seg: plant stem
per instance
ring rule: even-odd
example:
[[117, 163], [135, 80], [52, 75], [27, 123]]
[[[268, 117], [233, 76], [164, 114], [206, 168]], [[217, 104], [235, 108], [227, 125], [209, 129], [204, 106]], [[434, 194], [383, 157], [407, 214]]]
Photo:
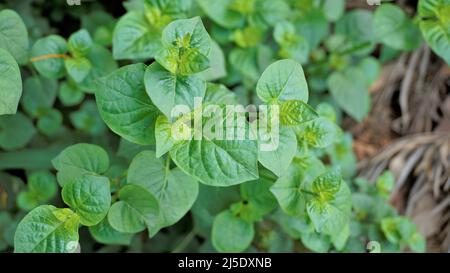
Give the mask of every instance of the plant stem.
[[64, 54], [46, 54], [48, 55], [37, 56], [39, 57], [34, 57], [30, 59], [31, 62], [35, 62], [44, 60], [49, 59], [53, 59], [60, 58], [64, 59], [69, 57], [68, 55]]
[[196, 228], [192, 229], [180, 243], [173, 249], [172, 253], [178, 253], [184, 250], [194, 238], [196, 234], [195, 229]]
[[300, 190], [301, 192], [309, 195], [318, 196], [318, 194], [307, 190], [301, 189]]
[[167, 186], [168, 178], [168, 174], [170, 170], [170, 168], [171, 158], [169, 154], [167, 154], [167, 156], [165, 164], [165, 171], [164, 175], [163, 188], [165, 189]]

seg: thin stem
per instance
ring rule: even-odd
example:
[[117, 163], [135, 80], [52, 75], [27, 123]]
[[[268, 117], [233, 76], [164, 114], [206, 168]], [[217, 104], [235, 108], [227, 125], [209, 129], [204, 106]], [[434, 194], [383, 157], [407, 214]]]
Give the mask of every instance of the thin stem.
[[34, 57], [30, 59], [31, 62], [35, 62], [50, 59], [55, 59], [60, 58], [64, 59], [69, 57], [68, 55], [64, 54], [48, 54], [46, 55], [45, 55]]
[[172, 253], [179, 253], [185, 249], [191, 242], [194, 238], [196, 234], [195, 229], [192, 229], [180, 243], [173, 249]]

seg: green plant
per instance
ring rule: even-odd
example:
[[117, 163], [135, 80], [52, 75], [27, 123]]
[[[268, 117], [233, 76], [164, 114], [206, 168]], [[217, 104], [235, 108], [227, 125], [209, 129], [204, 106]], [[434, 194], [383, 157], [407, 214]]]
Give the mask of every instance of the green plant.
[[408, 218], [398, 215], [396, 211], [386, 203], [395, 182], [393, 175], [389, 172], [385, 172], [377, 179], [375, 188], [370, 185], [366, 180], [359, 178], [354, 181], [355, 192], [352, 197], [353, 209], [353, 213], [350, 226], [351, 234], [348, 245], [348, 251], [358, 251], [361, 245], [361, 240], [374, 241], [378, 243], [380, 248], [379, 251], [393, 252], [397, 252], [406, 246], [413, 251], [418, 252], [424, 252], [426, 247], [424, 238], [416, 231], [416, 227]]
[[[424, 241], [410, 221], [397, 215], [386, 201], [393, 182], [388, 174], [381, 176], [375, 187], [360, 179], [354, 179], [356, 159], [352, 151], [352, 137], [338, 126], [344, 112], [360, 122], [370, 111], [369, 86], [377, 79], [381, 61], [372, 56], [377, 44], [381, 43], [382, 56], [394, 56], [401, 51], [412, 51], [420, 46], [420, 29], [433, 50], [448, 62], [448, 47], [445, 10], [448, 1], [419, 1], [419, 17], [412, 21], [397, 5], [383, 4], [375, 13], [365, 10], [345, 11], [345, 0], [271, 1], [267, 0], [173, 1], [133, 0], [125, 2], [127, 13], [117, 21], [99, 7], [84, 11], [80, 29], [65, 38], [34, 22], [23, 21], [17, 13], [9, 9], [0, 11], [0, 89], [0, 114], [17, 114], [0, 116], [0, 147], [7, 152], [0, 153], [0, 170], [24, 169], [27, 185], [14, 176], [0, 172], [7, 184], [8, 202], [1, 202], [0, 224], [0, 249], [14, 246], [14, 252], [75, 252], [80, 241], [81, 251], [93, 251], [93, 241], [110, 246], [121, 245], [140, 251], [183, 251], [191, 244], [195, 235], [203, 237], [206, 241], [193, 250], [230, 252], [251, 251], [290, 251], [305, 247], [313, 251], [365, 251], [367, 241], [380, 241], [383, 251], [400, 251], [407, 247], [414, 251], [424, 251]], [[269, 106], [266, 112], [259, 108], [256, 117], [249, 111], [243, 113], [245, 122], [238, 126], [238, 114], [226, 128], [211, 130], [215, 135], [232, 131], [232, 139], [219, 139], [203, 134], [204, 127], [195, 127], [198, 113], [204, 125], [227, 124], [227, 107], [242, 104]], [[53, 11], [56, 22], [67, 10], [56, 5]], [[24, 19], [34, 12], [26, 8], [17, 8]], [[260, 148], [274, 143], [274, 138], [278, 139], [275, 151]], [[173, 115], [173, 110], [180, 105], [189, 110]], [[246, 132], [246, 139], [237, 138], [240, 128]], [[54, 175], [50, 170], [56, 170], [56, 180], [61, 192], [59, 199]], [[134, 234], [146, 233], [144, 243]], [[89, 230], [89, 238], [83, 238], [83, 230]], [[208, 112], [211, 106], [216, 106], [214, 115]], [[161, 242], [148, 246], [146, 240]], [[270, 123], [278, 117], [279, 124]], [[30, 16], [38, 21], [45, 18]]]

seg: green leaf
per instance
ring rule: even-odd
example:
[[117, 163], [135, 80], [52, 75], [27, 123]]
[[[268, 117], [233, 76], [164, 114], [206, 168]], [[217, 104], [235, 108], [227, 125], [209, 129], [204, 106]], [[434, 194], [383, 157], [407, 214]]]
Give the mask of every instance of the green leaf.
[[278, 61], [270, 65], [263, 73], [257, 83], [256, 90], [259, 98], [265, 102], [273, 101], [300, 100], [306, 102], [308, 101], [308, 89], [307, 84], [302, 67], [300, 64], [292, 60], [287, 59]]
[[143, 145], [154, 144], [154, 126], [159, 112], [153, 104], [145, 91], [144, 84], [144, 72], [146, 68], [144, 64], [135, 64], [123, 67], [98, 81], [98, 86], [96, 92], [96, 100], [101, 117], [112, 131], [129, 141]]
[[318, 193], [323, 200], [328, 200], [333, 197], [333, 195], [337, 193], [339, 191], [341, 183], [342, 178], [340, 174], [340, 171], [336, 170], [333, 170], [323, 174], [315, 179], [312, 184], [312, 188], [313, 192]]
[[314, 229], [308, 220], [310, 220], [306, 217], [290, 216], [281, 210], [277, 210], [272, 216], [275, 221], [279, 223], [284, 232], [288, 234], [292, 239], [300, 239], [303, 234], [313, 233]]
[[336, 124], [332, 122], [327, 119], [321, 117], [314, 120], [305, 123], [295, 128], [298, 140], [300, 141], [304, 141], [307, 145], [318, 148], [324, 148], [328, 146], [338, 139], [342, 132], [340, 128]]
[[324, 167], [321, 161], [315, 157], [311, 156], [298, 159], [296, 158], [286, 171], [275, 183], [270, 189], [278, 201], [283, 211], [292, 216], [300, 216], [305, 215], [306, 203], [306, 193], [304, 190], [307, 184], [324, 171]]
[[160, 228], [173, 225], [177, 222], [189, 211], [196, 199], [198, 194], [198, 184], [196, 180], [187, 175], [177, 168], [170, 169], [166, 158], [166, 162], [162, 159], [157, 159], [154, 151], [143, 151], [134, 157], [129, 168], [127, 178], [127, 183], [140, 185], [152, 193], [158, 200], [159, 206], [161, 210], [157, 224], [154, 229], [149, 230], [151, 236], [157, 233]]
[[421, 17], [420, 26], [421, 31], [426, 41], [436, 54], [442, 57], [450, 66], [450, 15], [449, 17], [450, 10], [449, 6], [450, 2], [449, 0], [419, 0], [418, 7], [419, 16]]
[[50, 169], [52, 168], [51, 161], [67, 144], [63, 144], [55, 143], [54, 145], [48, 146], [44, 148], [33, 148], [29, 149], [17, 150], [9, 152], [0, 152], [0, 169], [16, 169], [37, 170]]
[[262, 239], [262, 245], [261, 247], [266, 250], [267, 250], [268, 253], [290, 253], [294, 251], [294, 242], [287, 234], [283, 232], [278, 228], [265, 232]]
[[168, 120], [166, 116], [162, 115], [157, 118], [155, 128], [156, 150], [156, 155], [158, 158], [170, 151], [177, 141], [172, 137], [172, 125]]
[[304, 123], [312, 120], [318, 118], [318, 114], [306, 103], [300, 100], [290, 100], [281, 103], [280, 108], [280, 121], [282, 125], [293, 126], [300, 125]]
[[246, 48], [251, 48], [255, 47], [261, 43], [265, 37], [264, 36], [264, 30], [256, 26], [248, 26], [242, 29], [238, 29], [234, 31], [233, 36], [234, 41], [239, 47]]
[[194, 98], [203, 98], [206, 90], [206, 83], [199, 75], [182, 76], [170, 73], [156, 62], [147, 67], [144, 78], [146, 91], [152, 101], [160, 110], [164, 114], [170, 119], [173, 117], [171, 113], [175, 106], [180, 105], [185, 105], [192, 109], [194, 108]]
[[[0, 192], [3, 196], [7, 195], [9, 197], [0, 204], [0, 210], [10, 210], [14, 209], [16, 198], [15, 198], [18, 193], [25, 188], [25, 185], [21, 178], [9, 174], [4, 172], [5, 171], [0, 171], [0, 186], [1, 188]], [[5, 159], [4, 160], [3, 155], [0, 162], [3, 163]], [[4, 169], [3, 165], [1, 169]]]
[[296, 36], [296, 32], [295, 27], [291, 22], [287, 21], [283, 21], [276, 24], [274, 30], [273, 36], [277, 43], [282, 44], [289, 41], [289, 40], [294, 38]]
[[379, 60], [382, 63], [386, 63], [390, 61], [392, 61], [400, 56], [401, 52], [400, 50], [394, 49], [386, 45], [383, 45], [381, 49]]
[[357, 192], [352, 194], [352, 206], [353, 212], [358, 220], [362, 220], [366, 219], [371, 216], [370, 215], [375, 206], [374, 207], [374, 203], [376, 200], [369, 195], [363, 193]]
[[[246, 137], [248, 125], [244, 119], [244, 128], [242, 128], [237, 119], [237, 115], [225, 117], [224, 112], [226, 108], [219, 108], [222, 115], [217, 114], [218, 110], [210, 116], [204, 115], [203, 124], [213, 126], [220, 124], [222, 128], [216, 128], [214, 136], [208, 136], [203, 134], [204, 128], [194, 128], [193, 132], [188, 140], [183, 140], [170, 151], [171, 157], [178, 167], [186, 173], [194, 177], [204, 184], [216, 186], [229, 186], [241, 183], [258, 178], [257, 160], [258, 154], [258, 148], [257, 141]], [[243, 137], [239, 136], [240, 132], [246, 133]], [[193, 118], [199, 114], [198, 109]], [[220, 133], [223, 137], [215, 137]]]
[[260, 72], [258, 73], [260, 73], [270, 65], [276, 61], [277, 60], [276, 56], [273, 51], [273, 50], [269, 45], [261, 44], [255, 48], [256, 52], [256, 60], [257, 66]]
[[108, 155], [104, 149], [98, 146], [90, 144], [80, 143], [68, 147], [61, 152], [57, 157], [52, 160], [52, 164], [58, 172], [57, 175], [57, 180], [62, 187], [78, 178], [79, 178], [86, 174], [101, 174], [107, 171], [109, 164], [109, 160]]
[[240, 190], [242, 198], [246, 201], [252, 204], [252, 205], [260, 214], [264, 215], [274, 210], [277, 206], [277, 201], [275, 197], [270, 190], [270, 188], [273, 184], [277, 178], [277, 177], [267, 170], [263, 169], [260, 172], [260, 178], [254, 181], [245, 182], [240, 185]]
[[363, 71], [366, 76], [367, 81], [368, 85], [372, 84], [377, 80], [381, 70], [381, 66], [379, 61], [376, 59], [372, 57], [366, 57], [359, 62], [358, 67]]
[[351, 193], [345, 182], [343, 182], [341, 176], [335, 171], [330, 171], [321, 175], [314, 180], [312, 184], [312, 191], [314, 194], [311, 200], [307, 201], [307, 212], [317, 232], [322, 232], [329, 235], [335, 236], [348, 224], [351, 210]]
[[45, 78], [38, 76], [27, 78], [24, 83], [24, 92], [21, 101], [21, 105], [28, 114], [33, 117], [37, 117], [42, 109], [49, 108], [53, 106], [55, 99], [58, 86], [56, 80]]
[[357, 121], [362, 121], [367, 115], [369, 113], [371, 102], [368, 90], [368, 83], [364, 74], [361, 70], [354, 67], [350, 67], [341, 72], [335, 72], [328, 78], [327, 85], [333, 97], [342, 109]]
[[307, 40], [300, 36], [296, 34], [295, 26], [291, 23], [286, 21], [276, 23], [274, 31], [274, 37], [277, 42], [280, 46], [280, 49], [278, 53], [281, 58], [291, 58], [301, 63], [306, 63], [308, 59], [309, 55], [309, 44]]
[[87, 77], [90, 72], [92, 68], [92, 64], [91, 63], [87, 58], [81, 57], [77, 57], [75, 58], [71, 58], [65, 59], [65, 65], [67, 72], [70, 76], [76, 83], [80, 83]]
[[376, 10], [373, 20], [373, 24], [374, 32], [377, 38], [390, 47], [397, 49], [410, 51], [419, 47], [421, 42], [421, 36], [418, 28], [399, 6], [391, 4], [384, 4]]
[[252, 223], [256, 222], [261, 221], [264, 214], [257, 208], [253, 202], [244, 201], [240, 201], [240, 202], [235, 203], [230, 206], [230, 210], [232, 214], [247, 222]]
[[294, 20], [294, 24], [297, 31], [300, 36], [304, 38], [309, 44], [309, 49], [312, 50], [316, 48], [329, 34], [329, 24], [326, 18], [321, 10], [317, 9], [312, 9], [308, 11], [297, 16]]
[[132, 11], [121, 17], [116, 26], [113, 35], [113, 55], [116, 60], [127, 59], [148, 59], [154, 57], [161, 46], [160, 37], [161, 33], [160, 29], [156, 28], [150, 24], [145, 17], [144, 13], [141, 11]]
[[[31, 52], [31, 58], [43, 58], [43, 56], [53, 54], [59, 55], [67, 53], [67, 44], [65, 40], [61, 36], [55, 35], [51, 35], [44, 38], [38, 39], [33, 46]], [[47, 78], [61, 78], [65, 73], [65, 67], [63, 58], [47, 58], [33, 61], [33, 65], [38, 71], [41, 75]]]
[[188, 75], [203, 71], [209, 67], [209, 60], [207, 56], [209, 55], [211, 44], [211, 40], [199, 16], [189, 19], [180, 19], [173, 22], [166, 26], [163, 31], [162, 36], [163, 49], [159, 51], [155, 57], [156, 61], [173, 74]]
[[79, 104], [83, 100], [85, 96], [84, 94], [76, 85], [66, 81], [63, 81], [59, 87], [59, 91], [58, 95], [59, 99], [64, 106], [74, 106]]
[[233, 48], [228, 56], [229, 62], [234, 69], [253, 82], [257, 81], [260, 74], [257, 64], [256, 59], [257, 61], [257, 52], [255, 48], [245, 48], [247, 49], [239, 48]]
[[6, 238], [4, 238], [8, 236], [5, 236], [7, 232], [11, 225], [13, 225], [13, 220], [10, 214], [6, 211], [1, 211], [0, 214], [0, 251], [3, 251], [7, 249], [8, 247], [8, 243]]
[[[278, 176], [281, 176], [288, 168], [297, 151], [297, 139], [295, 134], [293, 130], [289, 128], [281, 127], [279, 129], [271, 132], [264, 132], [263, 136], [260, 135], [260, 139], [259, 143], [260, 147], [259, 158], [259, 162], [265, 167], [271, 171]], [[263, 145], [268, 145], [264, 147], [271, 147], [268, 149], [262, 149]]]
[[238, 103], [238, 101], [237, 97], [235, 93], [230, 91], [225, 85], [219, 84], [207, 83], [207, 86], [205, 94], [203, 101], [205, 104], [210, 103], [214, 104], [218, 102], [222, 104], [229, 105], [234, 105]]
[[243, 22], [244, 18], [241, 14], [234, 10], [230, 9], [230, 7], [234, 1], [232, 0], [217, 0], [213, 1], [205, 0], [197, 0], [196, 2], [200, 7], [208, 16], [212, 20], [219, 25], [226, 28], [232, 28], [240, 26]]
[[[289, 13], [289, 7], [285, 1], [279, 1], [275, 2], [270, 0], [257, 0], [255, 1], [244, 1], [244, 6], [248, 5], [250, 9], [250, 12], [248, 12], [248, 20], [251, 25], [255, 25], [262, 28], [266, 28], [274, 25], [278, 22], [286, 18]], [[239, 5], [238, 3], [242, 1], [234, 1], [235, 5]]]
[[0, 116], [0, 148], [7, 150], [14, 150], [25, 147], [32, 139], [36, 132], [32, 122], [28, 117], [23, 114], [19, 112], [15, 115], [10, 115]]
[[154, 195], [141, 186], [133, 184], [128, 184], [121, 188], [118, 195], [120, 200], [112, 205], [108, 213], [108, 220], [110, 225], [117, 231], [125, 233], [136, 233], [142, 231], [146, 228], [154, 228], [157, 224], [160, 212], [158, 202]]
[[28, 59], [28, 51], [29, 45], [28, 34], [27, 29], [23, 21], [19, 15], [14, 11], [9, 9], [5, 9], [0, 12], [0, 48], [4, 49], [10, 53], [14, 57], [18, 63], [23, 64], [27, 63]]
[[343, 14], [345, 10], [345, 0], [325, 0], [322, 6], [322, 9], [325, 16], [328, 20], [333, 22], [339, 19]]
[[379, 222], [383, 220], [384, 218], [389, 217], [393, 217], [397, 215], [397, 212], [395, 208], [394, 208], [386, 202], [386, 198], [378, 197], [380, 196], [375, 196], [374, 201], [374, 205], [371, 211], [371, 217], [377, 221]]
[[0, 74], [2, 77], [0, 80], [0, 115], [11, 114], [16, 114], [20, 98], [22, 94], [22, 83], [20, 70], [18, 65], [12, 55], [11, 55], [4, 49], [0, 48]]
[[72, 54], [75, 58], [80, 58], [85, 56], [91, 51], [93, 44], [92, 38], [91, 37], [88, 31], [84, 29], [82, 29], [70, 35], [68, 42], [68, 49]]
[[265, 69], [277, 60], [276, 56], [273, 51], [273, 49], [269, 46], [264, 44], [260, 44], [255, 48], [256, 52], [256, 63], [258, 68], [260, 72], [259, 73]]
[[112, 42], [112, 35], [115, 25], [116, 21], [114, 17], [110, 14], [105, 11], [95, 9], [88, 13], [83, 13], [81, 17], [81, 27], [85, 29], [90, 33], [93, 38], [94, 43], [99, 44], [103, 46], [110, 46]]
[[212, 237], [212, 243], [216, 250], [220, 252], [241, 252], [247, 249], [250, 245], [253, 239], [254, 235], [254, 228], [252, 224], [241, 219], [234, 215], [228, 210], [221, 213], [215, 217], [213, 225], [211, 237]]
[[392, 173], [388, 171], [386, 171], [377, 179], [376, 184], [376, 186], [377, 192], [381, 195], [388, 198], [395, 184], [395, 179]]
[[426, 251], [426, 241], [424, 237], [422, 235], [418, 233], [414, 233], [414, 234], [410, 239], [408, 245], [411, 249], [413, 251], [418, 253], [422, 253]]
[[40, 253], [44, 252], [59, 253], [73, 252], [79, 238], [78, 234], [79, 216], [69, 209], [60, 209], [50, 205], [44, 205], [36, 208], [24, 217], [17, 227], [14, 239], [14, 252], [18, 253], [31, 252]]
[[343, 229], [331, 238], [334, 246], [338, 251], [343, 251], [348, 241], [350, 234], [350, 228], [348, 223]]
[[127, 9], [130, 11], [124, 16], [118, 22], [113, 35], [113, 45], [114, 57], [117, 59], [146, 59], [154, 57], [161, 46], [161, 29], [174, 19], [184, 18], [191, 7], [191, 0], [162, 1], [148, 0], [132, 4], [133, 8]]
[[264, 44], [260, 44], [259, 46], [255, 48], [256, 50], [256, 60], [257, 66], [260, 72], [258, 73], [260, 73], [270, 65], [276, 61], [277, 57], [275, 53], [272, 48], [268, 45]]
[[328, 251], [331, 246], [331, 244], [330, 237], [326, 235], [317, 233], [316, 232], [312, 232], [310, 233], [303, 233], [301, 236], [301, 242], [308, 248], [315, 252], [322, 253], [324, 253]]
[[418, 235], [416, 235], [416, 228], [414, 224], [407, 218], [402, 216], [398, 216], [394, 217], [387, 217], [381, 220], [381, 228], [383, 232], [386, 237], [391, 243], [398, 244], [407, 244], [412, 241], [413, 245], [418, 238], [413, 238]]
[[316, 108], [317, 114], [321, 117], [325, 118], [333, 122], [337, 122], [337, 115], [335, 106], [333, 106], [330, 104], [326, 102], [323, 102], [316, 106]]
[[108, 49], [98, 45], [94, 45], [91, 50], [86, 57], [88, 59], [92, 66], [89, 73], [81, 83], [78, 83], [78, 87], [82, 89], [85, 93], [94, 93], [96, 86], [97, 80], [108, 75], [116, 70], [118, 66]]
[[338, 167], [338, 166], [342, 169], [342, 173], [344, 178], [348, 178], [353, 177], [356, 170], [356, 157], [353, 151], [353, 141], [352, 137], [350, 133], [346, 133], [340, 138], [328, 148], [327, 147], [327, 152], [330, 158], [332, 165]]
[[17, 204], [20, 208], [24, 210], [29, 211], [40, 205], [44, 204], [51, 199], [55, 197], [57, 190], [57, 185], [56, 180], [53, 174], [47, 171], [39, 171], [32, 174], [28, 176], [28, 190], [20, 192], [17, 198]]
[[38, 199], [35, 193], [30, 191], [22, 191], [24, 192], [20, 192], [17, 197], [17, 205], [20, 209], [25, 211], [29, 211], [37, 207], [41, 204]]
[[133, 237], [133, 234], [125, 233], [120, 232], [114, 229], [109, 223], [108, 219], [104, 218], [101, 222], [96, 225], [89, 227], [90, 233], [94, 239], [98, 242], [103, 244], [114, 245], [129, 245]]
[[446, 8], [449, 1], [447, 0], [419, 0], [418, 3], [418, 7], [417, 7], [419, 15], [422, 17], [432, 17], [438, 15], [438, 14], [445, 18], [445, 8]]
[[150, 149], [150, 150], [156, 148], [152, 145], [143, 146], [128, 141], [122, 138], [121, 137], [117, 151], [117, 156], [127, 159], [129, 161], [131, 161], [135, 155], [136, 155], [140, 152], [145, 150]]
[[100, 176], [86, 174], [65, 185], [62, 191], [62, 198], [65, 203], [80, 216], [80, 223], [86, 226], [92, 226], [98, 224], [107, 214], [111, 204], [110, 183], [108, 178]]

